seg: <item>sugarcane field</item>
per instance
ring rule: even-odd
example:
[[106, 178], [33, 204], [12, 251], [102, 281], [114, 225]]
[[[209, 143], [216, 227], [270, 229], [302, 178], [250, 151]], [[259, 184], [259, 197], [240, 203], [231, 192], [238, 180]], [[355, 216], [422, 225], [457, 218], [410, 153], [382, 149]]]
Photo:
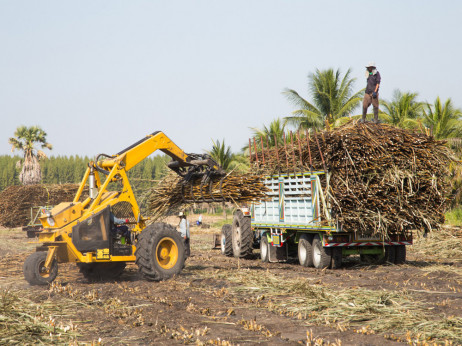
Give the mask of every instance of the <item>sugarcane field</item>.
[[415, 346], [462, 345], [462, 94], [460, 90], [461, 23], [462, 3], [450, 2], [280, 1], [204, 1], [20, 1], [0, 2], [0, 114], [0, 345], [213, 345], [222, 346], [279, 345], [333, 346], [358, 345], [410, 345]]

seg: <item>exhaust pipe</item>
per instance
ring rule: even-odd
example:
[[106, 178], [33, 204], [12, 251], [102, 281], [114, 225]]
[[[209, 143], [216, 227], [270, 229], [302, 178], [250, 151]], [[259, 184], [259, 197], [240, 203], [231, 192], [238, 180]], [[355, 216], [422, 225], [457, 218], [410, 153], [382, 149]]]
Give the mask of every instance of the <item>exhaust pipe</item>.
[[98, 189], [96, 186], [96, 181], [93, 167], [92, 166], [90, 170], [89, 181], [89, 195], [91, 199], [95, 199], [98, 195]]

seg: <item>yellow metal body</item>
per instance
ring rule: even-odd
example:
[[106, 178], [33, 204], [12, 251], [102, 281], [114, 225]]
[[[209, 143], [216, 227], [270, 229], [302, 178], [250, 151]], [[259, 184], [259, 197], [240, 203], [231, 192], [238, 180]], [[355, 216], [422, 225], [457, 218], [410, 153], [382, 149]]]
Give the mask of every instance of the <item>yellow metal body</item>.
[[[98, 162], [90, 162], [73, 202], [59, 204], [50, 211], [44, 211], [40, 218], [44, 230], [38, 233], [38, 241], [48, 247], [48, 254], [45, 266], [50, 269], [53, 259], [57, 259], [58, 263], [69, 262], [83, 263], [120, 261], [127, 262], [135, 262], [135, 256], [113, 256], [109, 254], [109, 249], [97, 249], [97, 251], [83, 253], [78, 251], [72, 240], [72, 228], [80, 222], [84, 221], [108, 207], [120, 202], [126, 202], [130, 203], [135, 220], [132, 232], [140, 232], [145, 228], [147, 219], [143, 218], [127, 176], [128, 171], [155, 151], [160, 150], [167, 154], [180, 163], [188, 166], [189, 157], [162, 132], [156, 132], [111, 158]], [[176, 254], [178, 258], [178, 250], [173, 242], [166, 239], [160, 245], [158, 257], [167, 269], [171, 264], [161, 260], [168, 254]], [[96, 196], [80, 201], [83, 192], [91, 174], [95, 175], [95, 181], [98, 191]], [[120, 181], [122, 186], [119, 191], [111, 192], [107, 190], [109, 183]], [[102, 169], [108, 173], [100, 174], [96, 168]], [[132, 244], [132, 255], [136, 249]], [[105, 179], [101, 179], [102, 175], [106, 175]]]

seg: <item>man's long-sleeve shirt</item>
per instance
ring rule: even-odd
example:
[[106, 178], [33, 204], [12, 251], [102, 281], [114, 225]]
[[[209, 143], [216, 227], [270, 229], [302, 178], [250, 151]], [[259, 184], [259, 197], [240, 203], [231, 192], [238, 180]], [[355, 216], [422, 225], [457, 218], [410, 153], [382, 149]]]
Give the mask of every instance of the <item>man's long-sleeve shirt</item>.
[[181, 235], [184, 239], [185, 235], [188, 239], [190, 238], [189, 223], [185, 218], [182, 218], [179, 225]]
[[381, 81], [381, 77], [379, 72], [377, 70], [376, 73], [369, 74], [369, 75], [367, 79], [367, 84], [365, 92], [366, 94], [370, 94], [374, 92], [377, 84], [380, 84]]

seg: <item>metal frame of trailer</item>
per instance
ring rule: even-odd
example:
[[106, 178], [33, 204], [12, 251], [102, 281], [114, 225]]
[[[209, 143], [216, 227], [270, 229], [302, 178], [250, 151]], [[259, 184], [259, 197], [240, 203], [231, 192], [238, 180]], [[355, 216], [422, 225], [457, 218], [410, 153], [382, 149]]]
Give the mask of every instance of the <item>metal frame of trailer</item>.
[[412, 231], [398, 234], [390, 234], [388, 239], [379, 239], [361, 235], [351, 230], [343, 230], [331, 216], [331, 208], [328, 197], [323, 190], [321, 182], [321, 176], [325, 179], [326, 190], [330, 189], [329, 182], [329, 173], [325, 171], [308, 172], [268, 176], [263, 183], [269, 188], [267, 200], [254, 203], [248, 208], [242, 208], [242, 212], [251, 218], [251, 227], [255, 234], [255, 239], [261, 241], [261, 237], [266, 235], [270, 249], [269, 258], [271, 262], [287, 259], [289, 252], [289, 246], [294, 246], [298, 244], [302, 235], [306, 234], [311, 237], [318, 235], [323, 248], [327, 248], [341, 257], [353, 254], [368, 255], [385, 255], [387, 247], [394, 248], [398, 246], [401, 252], [404, 245], [412, 245]]

